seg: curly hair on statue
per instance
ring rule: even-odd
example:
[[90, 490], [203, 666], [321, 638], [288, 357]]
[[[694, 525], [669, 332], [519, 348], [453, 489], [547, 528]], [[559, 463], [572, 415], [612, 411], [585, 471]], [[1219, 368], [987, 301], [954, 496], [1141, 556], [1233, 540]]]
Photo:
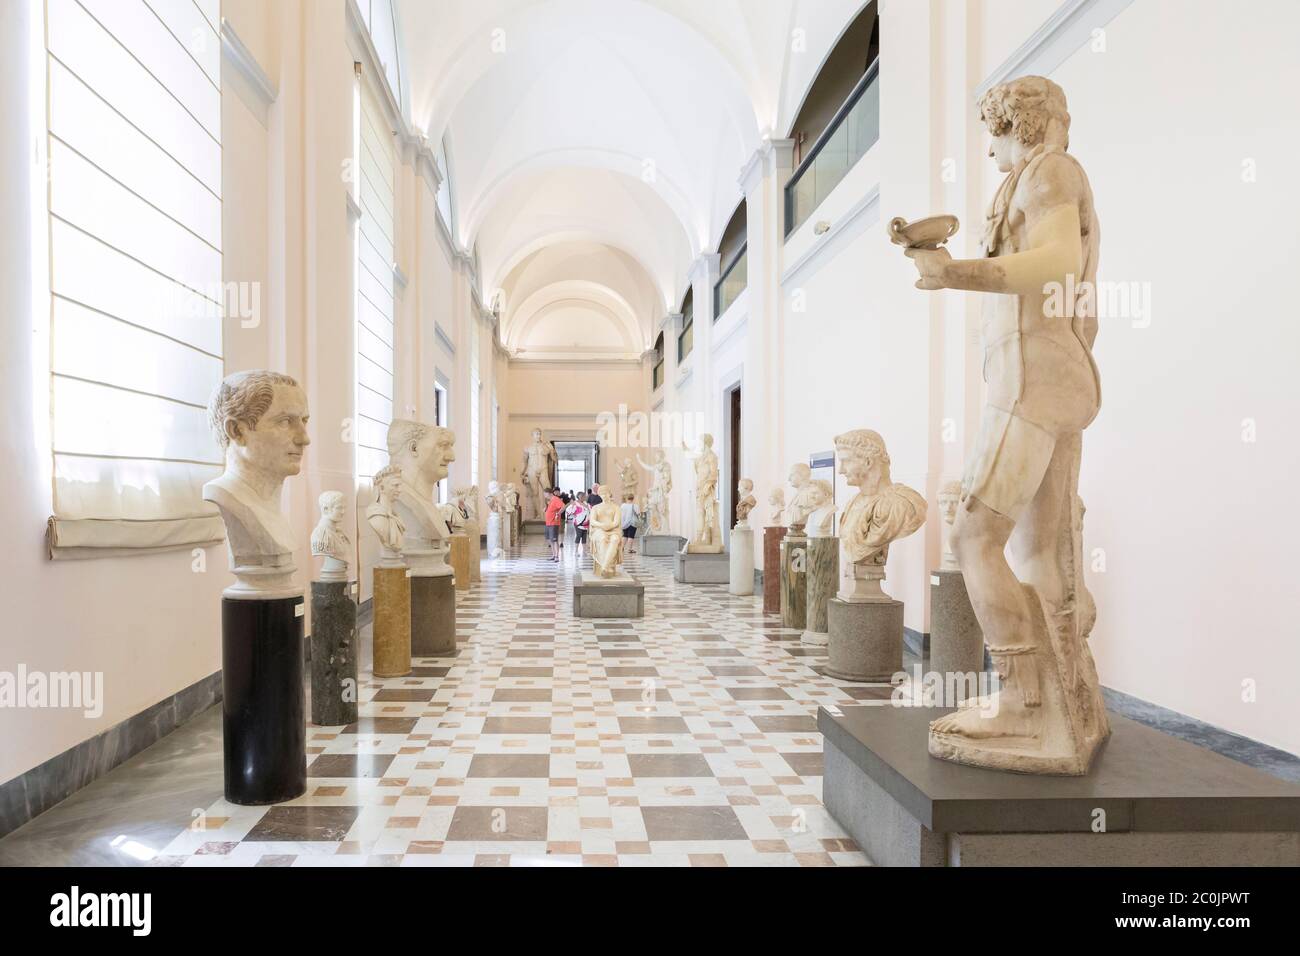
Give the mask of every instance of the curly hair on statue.
[[249, 370], [227, 376], [218, 386], [211, 397], [207, 411], [209, 423], [223, 452], [228, 448], [235, 436], [232, 432], [232, 426], [241, 426], [247, 430], [253, 430], [274, 401], [274, 390], [277, 385], [298, 386], [298, 382], [289, 375], [265, 370]]
[[979, 116], [994, 137], [1011, 133], [1018, 142], [1025, 146], [1033, 146], [1046, 141], [1064, 147], [1068, 145], [1068, 131], [1070, 119], [1063, 90], [1051, 80], [1040, 76], [1026, 76], [993, 86], [978, 99]]

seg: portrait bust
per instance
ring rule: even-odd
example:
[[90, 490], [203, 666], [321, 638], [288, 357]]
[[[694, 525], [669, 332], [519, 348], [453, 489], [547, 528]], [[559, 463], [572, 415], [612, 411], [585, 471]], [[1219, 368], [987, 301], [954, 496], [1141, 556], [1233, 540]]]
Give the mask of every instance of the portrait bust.
[[405, 526], [396, 511], [396, 501], [400, 494], [402, 481], [400, 469], [390, 464], [376, 473], [372, 480], [377, 500], [366, 509], [366, 519], [381, 543], [381, 567], [401, 567], [403, 563], [400, 552], [405, 534]]
[[346, 515], [346, 499], [341, 491], [326, 491], [320, 495], [318, 500], [321, 516], [311, 535], [311, 551], [313, 555], [325, 557], [320, 576], [321, 581], [348, 581], [348, 568], [352, 554], [351, 543], [341, 523]]

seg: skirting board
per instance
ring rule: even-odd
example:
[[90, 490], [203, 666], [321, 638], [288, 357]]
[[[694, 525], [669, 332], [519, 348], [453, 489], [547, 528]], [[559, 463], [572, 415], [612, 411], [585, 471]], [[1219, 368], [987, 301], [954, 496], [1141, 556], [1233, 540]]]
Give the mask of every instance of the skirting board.
[[0, 786], [0, 838], [16, 829], [159, 740], [193, 717], [220, 701], [222, 697], [222, 673], [218, 671], [105, 731], [74, 746]]

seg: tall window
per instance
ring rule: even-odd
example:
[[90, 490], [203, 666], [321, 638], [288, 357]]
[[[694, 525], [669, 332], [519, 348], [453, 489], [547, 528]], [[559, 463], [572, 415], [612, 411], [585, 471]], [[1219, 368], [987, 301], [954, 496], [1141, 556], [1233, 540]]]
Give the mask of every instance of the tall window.
[[677, 339], [677, 359], [679, 364], [683, 362], [693, 349], [693, 289], [688, 288], [682, 304], [682, 327]]
[[[162, 0], [49, 0], [47, 8], [48, 113], [47, 117], [53, 503], [49, 542], [52, 557], [76, 557], [219, 542], [224, 535], [220, 517], [201, 497], [201, 486], [223, 470], [219, 452], [207, 426], [205, 404], [222, 376], [221, 123], [219, 8], [217, 0], [184, 3]], [[260, 308], [259, 289], [244, 289], [234, 300], [250, 313]]]
[[480, 320], [477, 315], [471, 315], [470, 322], [469, 349], [470, 377], [469, 399], [470, 403], [470, 485], [477, 485], [479, 480], [480, 422], [481, 390], [479, 355], [480, 344], [479, 329]]
[[358, 155], [356, 183], [359, 207], [356, 315], [356, 468], [358, 477], [369, 478], [387, 463], [387, 429], [393, 418], [394, 380], [394, 151], [393, 136], [384, 113], [366, 77], [358, 75], [359, 93], [354, 146]]
[[492, 396], [490, 439], [491, 443], [491, 480], [498, 480], [498, 447], [499, 407], [496, 390], [494, 384]]
[[714, 289], [715, 305], [715, 322], [727, 311], [747, 286], [747, 245], [742, 245], [739, 252], [723, 273]]

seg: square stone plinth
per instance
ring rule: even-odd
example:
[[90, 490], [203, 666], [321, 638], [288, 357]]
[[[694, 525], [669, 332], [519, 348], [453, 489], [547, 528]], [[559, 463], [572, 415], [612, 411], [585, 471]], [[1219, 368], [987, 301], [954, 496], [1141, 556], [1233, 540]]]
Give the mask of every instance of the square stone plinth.
[[651, 557], [672, 557], [685, 545], [685, 539], [677, 535], [657, 534], [648, 534], [641, 539], [641, 555]]
[[1112, 736], [1100, 749], [1087, 775], [1075, 777], [1018, 774], [965, 766], [931, 757], [927, 750], [928, 724], [949, 710], [917, 707], [864, 706], [843, 708], [839, 715], [820, 709], [817, 726], [824, 736], [823, 803], [876, 864], [915, 866], [1028, 865], [1182, 866], [1300, 865], [1300, 787], [1112, 713]]
[[644, 600], [645, 586], [624, 572], [612, 578], [603, 578], [589, 571], [584, 571], [574, 583], [573, 594], [574, 616], [580, 618], [642, 618], [644, 614]]
[[730, 556], [727, 552], [709, 553], [696, 553], [679, 550], [675, 556], [674, 579], [679, 583], [714, 583], [727, 584], [730, 580]]

